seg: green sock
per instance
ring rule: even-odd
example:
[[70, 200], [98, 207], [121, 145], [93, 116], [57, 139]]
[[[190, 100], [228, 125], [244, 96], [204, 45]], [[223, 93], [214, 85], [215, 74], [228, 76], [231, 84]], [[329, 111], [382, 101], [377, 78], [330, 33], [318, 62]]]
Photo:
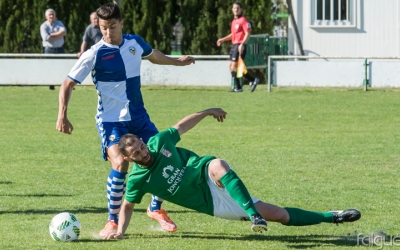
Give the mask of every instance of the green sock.
[[285, 207], [284, 209], [289, 213], [290, 217], [290, 219], [286, 226], [303, 226], [319, 224], [322, 222], [333, 223], [333, 214], [329, 212], [316, 212], [308, 211], [297, 208], [289, 208]]
[[251, 220], [251, 215], [258, 213], [258, 212], [247, 189], [241, 180], [231, 168], [220, 180], [229, 194], [245, 211], [248, 215]]

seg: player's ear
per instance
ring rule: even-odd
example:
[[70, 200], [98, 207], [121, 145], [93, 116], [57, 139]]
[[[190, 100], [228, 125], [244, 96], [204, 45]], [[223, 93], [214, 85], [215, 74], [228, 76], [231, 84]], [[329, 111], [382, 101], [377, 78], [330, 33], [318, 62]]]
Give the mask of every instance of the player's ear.
[[123, 27], [123, 20], [120, 21], [121, 25], [121, 30]]

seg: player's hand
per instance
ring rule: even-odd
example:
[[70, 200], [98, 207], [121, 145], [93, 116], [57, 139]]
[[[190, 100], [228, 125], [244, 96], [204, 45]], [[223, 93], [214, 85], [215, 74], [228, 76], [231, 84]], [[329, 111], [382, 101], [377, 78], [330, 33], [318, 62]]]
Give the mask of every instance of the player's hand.
[[208, 111], [210, 116], [212, 116], [216, 119], [217, 119], [218, 122], [223, 122], [224, 119], [226, 119], [227, 111], [226, 113], [223, 109], [219, 108], [213, 108], [206, 110]]
[[79, 59], [80, 57], [83, 53], [81, 52], [79, 52], [76, 54]]
[[123, 239], [123, 234], [119, 233], [111, 233], [103, 237], [104, 240], [117, 239]]
[[56, 125], [56, 129], [60, 132], [68, 134], [71, 134], [73, 130], [74, 129], [72, 125], [67, 118], [62, 118], [64, 119], [58, 119]]
[[185, 56], [187, 55], [180, 57], [178, 60], [182, 62], [184, 66], [185, 65], [189, 65], [193, 63], [194, 65], [195, 63], [195, 59], [193, 57], [189, 56]]
[[222, 42], [223, 43], [222, 39], [218, 39], [217, 41], [217, 45], [218, 47], [221, 46]]

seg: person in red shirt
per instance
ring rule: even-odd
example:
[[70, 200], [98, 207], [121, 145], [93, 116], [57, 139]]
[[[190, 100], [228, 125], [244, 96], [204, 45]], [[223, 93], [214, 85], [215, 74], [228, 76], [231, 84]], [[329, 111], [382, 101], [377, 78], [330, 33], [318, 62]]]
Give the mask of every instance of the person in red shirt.
[[[229, 66], [232, 78], [232, 85], [236, 87], [234, 87], [233, 92], [243, 92], [243, 90], [239, 80], [236, 76], [237, 69], [239, 56], [244, 60], [246, 53], [246, 44], [250, 37], [251, 28], [251, 24], [242, 14], [243, 8], [241, 2], [234, 2], [233, 5], [232, 10], [234, 17], [231, 26], [231, 33], [224, 37], [217, 40], [217, 46], [220, 46], [223, 42], [231, 40], [232, 42], [232, 46], [230, 52], [230, 64]], [[251, 88], [251, 92], [253, 92], [259, 82], [259, 78], [255, 78], [247, 73], [243, 75], [250, 83]]]

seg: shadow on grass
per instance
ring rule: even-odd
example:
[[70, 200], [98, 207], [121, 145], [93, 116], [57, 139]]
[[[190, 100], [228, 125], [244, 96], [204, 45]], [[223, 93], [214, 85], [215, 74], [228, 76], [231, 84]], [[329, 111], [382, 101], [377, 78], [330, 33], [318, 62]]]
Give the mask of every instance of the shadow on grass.
[[9, 185], [14, 183], [10, 181], [0, 181], [0, 185]]
[[71, 241], [70, 243], [81, 243], [85, 242], [86, 243], [92, 243], [92, 242], [96, 243], [100, 243], [101, 241], [101, 243], [105, 242], [103, 243], [109, 242], [113, 242], [113, 240], [109, 240], [97, 239], [90, 239], [84, 238], [86, 239], [79, 239], [75, 241]]
[[319, 247], [331, 245], [332, 246], [357, 246], [357, 236], [343, 236], [321, 235], [304, 235], [290, 236], [262, 235], [248, 234], [250, 235], [235, 235], [220, 233], [221, 234], [215, 233], [187, 232], [181, 232], [183, 233], [165, 234], [128, 234], [124, 237], [129, 239], [142, 238], [147, 238], [151, 239], [158, 238], [177, 238], [182, 239], [186, 238], [195, 239], [220, 240], [254, 241], [266, 241], [270, 242], [272, 241], [283, 242], [287, 243], [287, 247], [301, 249]]
[[0, 197], [41, 197], [39, 198], [48, 197], [71, 197], [75, 195], [71, 195], [51, 194], [3, 194], [5, 195], [0, 195]]
[[[63, 209], [61, 208], [56, 210], [54, 209], [44, 210], [46, 209], [34, 209], [22, 210], [4, 211], [0, 211], [0, 215], [3, 214], [52, 214], [64, 212], [68, 212], [76, 214], [95, 213], [108, 213], [108, 210], [106, 206], [102, 207], [93, 207], [73, 208], [75, 209], [67, 208]], [[199, 212], [188, 210], [169, 210], [168, 213], [197, 213]], [[145, 213], [148, 211], [145, 209], [135, 209], [134, 212], [137, 213]]]
[[93, 213], [107, 213], [108, 211], [107, 207], [100, 207], [102, 208], [96, 207], [86, 207], [82, 208], [77, 208], [73, 209], [69, 208], [63, 209], [62, 208], [58, 209], [52, 209], [46, 210], [42, 209], [35, 209], [7, 211], [0, 211], [0, 215], [3, 214], [55, 214], [63, 212], [68, 212], [76, 214]]

